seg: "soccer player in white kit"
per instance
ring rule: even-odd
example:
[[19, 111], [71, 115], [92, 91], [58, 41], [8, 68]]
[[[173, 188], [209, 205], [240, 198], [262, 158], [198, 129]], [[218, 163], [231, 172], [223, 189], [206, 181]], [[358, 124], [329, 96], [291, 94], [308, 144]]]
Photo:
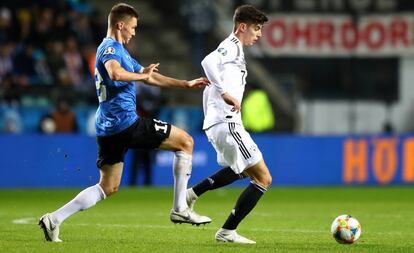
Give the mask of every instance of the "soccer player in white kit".
[[201, 64], [211, 84], [205, 87], [203, 98], [204, 119], [203, 128], [209, 140], [217, 152], [217, 162], [224, 167], [213, 175], [205, 179], [187, 191], [187, 202], [192, 209], [197, 198], [206, 191], [219, 188], [229, 184], [241, 178], [250, 177], [251, 183], [242, 193], [224, 225], [218, 230], [215, 236], [217, 241], [252, 244], [256, 242], [239, 235], [236, 231], [237, 226], [252, 209], [271, 184], [272, 179], [269, 171], [257, 146], [243, 126], [240, 111], [241, 104], [246, 83], [247, 70], [244, 56], [243, 47], [255, 44], [262, 35], [261, 30], [263, 25], [268, 19], [264, 13], [250, 5], [242, 5], [236, 9], [233, 19], [234, 23], [233, 31], [225, 40], [221, 42], [217, 49], [205, 57]]

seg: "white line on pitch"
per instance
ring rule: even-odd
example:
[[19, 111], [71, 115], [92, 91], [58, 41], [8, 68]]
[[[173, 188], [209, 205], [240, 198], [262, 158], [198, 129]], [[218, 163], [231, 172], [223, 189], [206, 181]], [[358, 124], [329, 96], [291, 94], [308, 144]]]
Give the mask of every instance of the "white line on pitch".
[[16, 219], [12, 220], [12, 223], [15, 224], [37, 224], [37, 219], [32, 217], [26, 217], [28, 218], [24, 218]]
[[[90, 226], [107, 227], [130, 228], [156, 229], [174, 229], [178, 226], [181, 228], [187, 228], [191, 229], [194, 226], [176, 225], [161, 225], [139, 224], [114, 224], [92, 223], [65, 223], [65, 226]], [[264, 228], [243, 228], [244, 231], [265, 232], [271, 232], [294, 233], [308, 233], [329, 234], [329, 229], [325, 230], [290, 229]], [[29, 217], [17, 219], [12, 220], [12, 224], [29, 225], [33, 225], [37, 224], [37, 218]], [[375, 232], [363, 231], [364, 234], [387, 235], [410, 235], [414, 234], [409, 232], [401, 232], [397, 231], [391, 232]], [[200, 228], [202, 229], [215, 231], [219, 228], [205, 225]]]

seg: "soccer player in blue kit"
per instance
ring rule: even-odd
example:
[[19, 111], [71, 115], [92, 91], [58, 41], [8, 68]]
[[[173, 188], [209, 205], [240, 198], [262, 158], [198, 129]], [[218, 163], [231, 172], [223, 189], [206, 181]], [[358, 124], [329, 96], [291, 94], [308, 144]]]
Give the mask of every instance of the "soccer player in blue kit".
[[123, 45], [127, 45], [134, 35], [138, 22], [138, 13], [132, 6], [122, 3], [113, 6], [109, 14], [107, 36], [97, 49], [95, 69], [95, 80], [99, 102], [99, 106], [96, 113], [96, 129], [98, 149], [97, 167], [100, 171], [100, 179], [98, 183], [83, 190], [76, 197], [60, 208], [53, 212], [44, 215], [38, 220], [47, 241], [60, 242], [59, 233], [59, 228], [63, 221], [79, 211], [85, 210], [93, 206], [98, 202], [116, 193], [120, 184], [124, 162], [124, 155], [129, 148], [158, 149], [174, 151], [173, 173], [174, 177], [174, 200], [170, 215], [171, 221], [175, 223], [205, 224], [211, 222], [210, 218], [199, 215], [189, 208], [186, 202], [186, 192], [188, 180], [191, 174], [192, 162], [193, 140], [191, 136], [184, 131], [172, 125], [159, 120], [139, 117], [136, 112], [136, 102], [135, 81], [142, 81], [148, 84], [165, 87], [199, 88], [208, 84], [208, 79], [200, 78], [188, 81], [176, 79], [159, 74], [158, 69], [159, 64], [151, 64], [147, 67], [143, 67], [134, 59], [130, 55]]

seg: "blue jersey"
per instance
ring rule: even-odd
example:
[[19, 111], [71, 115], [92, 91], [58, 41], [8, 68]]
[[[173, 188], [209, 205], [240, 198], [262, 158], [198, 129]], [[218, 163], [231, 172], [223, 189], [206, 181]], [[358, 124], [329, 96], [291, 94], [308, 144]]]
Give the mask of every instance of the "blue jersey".
[[105, 38], [99, 46], [97, 50], [95, 68], [95, 81], [99, 102], [99, 106], [96, 113], [95, 127], [97, 136], [106, 136], [115, 134], [120, 132], [132, 125], [138, 118], [136, 110], [136, 91], [135, 82], [114, 81], [110, 79], [104, 64], [109, 60], [113, 59], [119, 62], [122, 67], [127, 71], [132, 72], [139, 72], [142, 67], [136, 60], [132, 58], [128, 52], [121, 43], [111, 38]]

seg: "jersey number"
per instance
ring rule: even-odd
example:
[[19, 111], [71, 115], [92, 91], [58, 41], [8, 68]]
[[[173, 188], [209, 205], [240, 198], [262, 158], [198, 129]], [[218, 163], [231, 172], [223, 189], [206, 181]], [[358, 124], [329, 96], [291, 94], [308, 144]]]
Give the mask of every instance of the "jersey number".
[[95, 83], [98, 96], [99, 103], [100, 102], [106, 101], [107, 97], [107, 94], [106, 87], [103, 82], [103, 79], [99, 72], [97, 68], [95, 68]]
[[243, 86], [246, 82], [245, 77], [246, 79], [246, 71], [245, 70], [241, 70], [242, 74], [242, 84]]
[[160, 130], [164, 132], [165, 135], [167, 132], [168, 127], [167, 123], [160, 120], [154, 119], [152, 120], [155, 122], [154, 125], [156, 131], [159, 132]]

